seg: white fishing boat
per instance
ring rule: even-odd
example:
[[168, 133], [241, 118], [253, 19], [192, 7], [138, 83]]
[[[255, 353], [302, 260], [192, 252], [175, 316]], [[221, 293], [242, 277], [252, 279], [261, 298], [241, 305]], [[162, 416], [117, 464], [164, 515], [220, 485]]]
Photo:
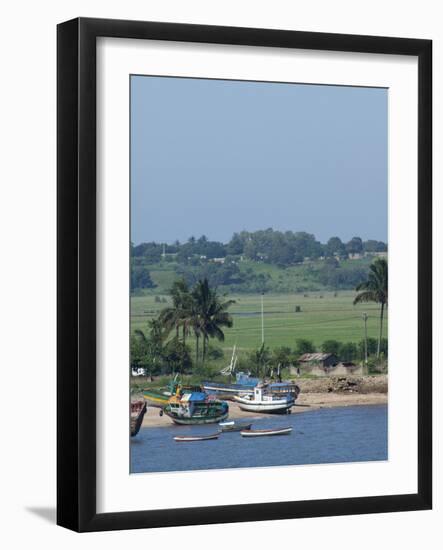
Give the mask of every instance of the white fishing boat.
[[276, 429], [252, 430], [244, 430], [240, 432], [242, 437], [255, 437], [270, 436], [285, 435], [289, 435], [292, 431], [292, 427], [288, 427], [284, 428]]
[[253, 394], [246, 393], [234, 396], [235, 401], [239, 404], [239, 407], [243, 410], [251, 412], [274, 413], [288, 413], [295, 402], [295, 397], [291, 394], [278, 395], [271, 391], [270, 390], [268, 385], [264, 384], [255, 386]]
[[199, 436], [195, 435], [195, 436], [176, 436], [175, 435], [174, 440], [178, 442], [186, 442], [201, 441], [217, 439], [219, 437], [219, 433], [214, 433], [216, 434], [212, 434], [204, 436], [203, 435]]

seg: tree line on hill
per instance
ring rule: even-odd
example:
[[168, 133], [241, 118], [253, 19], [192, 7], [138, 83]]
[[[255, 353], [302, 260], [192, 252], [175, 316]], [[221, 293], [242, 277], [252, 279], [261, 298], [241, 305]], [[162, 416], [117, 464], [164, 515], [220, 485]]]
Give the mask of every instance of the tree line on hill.
[[204, 235], [199, 238], [191, 237], [184, 244], [177, 241], [172, 244], [150, 242], [137, 245], [131, 245], [131, 255], [135, 258], [143, 258], [150, 263], [157, 263], [162, 259], [163, 254], [173, 256], [174, 261], [185, 264], [202, 259], [212, 260], [225, 258], [229, 256], [242, 256], [247, 259], [264, 262], [285, 267], [303, 262], [306, 258], [314, 260], [321, 257], [330, 258], [345, 258], [352, 254], [387, 252], [387, 244], [381, 241], [373, 240], [364, 241], [359, 237], [354, 237], [349, 241], [344, 243], [339, 237], [332, 237], [324, 244], [317, 240], [314, 235], [304, 232], [280, 231], [270, 228], [252, 232], [247, 231], [235, 232], [229, 242], [225, 244], [217, 241], [211, 241]]
[[192, 237], [185, 243], [164, 244], [154, 242], [144, 243], [134, 246], [131, 242], [131, 289], [148, 289], [156, 287], [146, 266], [163, 262], [174, 263], [177, 275], [191, 284], [206, 277], [212, 286], [230, 286], [233, 292], [260, 292], [286, 290], [283, 283], [277, 290], [269, 274], [258, 272], [250, 268], [240, 269], [239, 264], [241, 260], [267, 264], [285, 268], [296, 265], [300, 266], [307, 260], [323, 259], [325, 263], [319, 268], [307, 267], [305, 274], [307, 278], [324, 286], [336, 289], [352, 288], [364, 280], [368, 270], [357, 266], [344, 267], [339, 263], [351, 255], [375, 254], [388, 251], [386, 243], [374, 240], [363, 241], [360, 237], [353, 237], [349, 242], [343, 243], [339, 237], [332, 237], [324, 244], [316, 240], [315, 236], [305, 232], [276, 231], [271, 228], [252, 232], [244, 231], [234, 234], [228, 243], [224, 244], [220, 242], [208, 240], [204, 235], [197, 239]]

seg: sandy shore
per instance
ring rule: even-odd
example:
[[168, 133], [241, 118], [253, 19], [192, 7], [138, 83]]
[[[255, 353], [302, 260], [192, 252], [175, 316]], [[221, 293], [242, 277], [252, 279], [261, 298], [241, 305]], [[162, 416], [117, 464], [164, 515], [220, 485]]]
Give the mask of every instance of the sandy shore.
[[[353, 393], [301, 393], [295, 405], [292, 409], [293, 414], [325, 408], [362, 405], [373, 405], [386, 404], [388, 400], [387, 393], [367, 393], [363, 394]], [[173, 423], [167, 415], [159, 416], [160, 409], [149, 406], [141, 426], [146, 427], [156, 427], [169, 426]], [[229, 404], [229, 418], [236, 419], [266, 417], [272, 415], [261, 414], [243, 411], [239, 408], [238, 404], [230, 401]]]

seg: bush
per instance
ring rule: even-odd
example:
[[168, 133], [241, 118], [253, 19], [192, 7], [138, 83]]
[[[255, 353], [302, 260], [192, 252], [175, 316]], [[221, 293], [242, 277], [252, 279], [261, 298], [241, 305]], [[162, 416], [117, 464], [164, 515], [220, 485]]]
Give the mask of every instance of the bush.
[[[368, 357], [375, 356], [377, 352], [378, 340], [374, 338], [368, 338], [367, 342], [368, 350]], [[388, 340], [385, 338], [381, 338], [381, 345], [380, 350], [382, 354], [386, 357], [388, 357]], [[363, 338], [358, 344], [358, 356], [363, 360], [365, 357], [365, 341]]]
[[346, 362], [350, 362], [358, 358], [358, 348], [356, 344], [352, 342], [348, 342], [346, 343], [342, 343], [339, 348], [339, 353], [338, 353], [340, 360]]
[[328, 353], [336, 355], [337, 355], [338, 358], [340, 354], [340, 349], [342, 344], [339, 341], [330, 339], [322, 343], [321, 350], [324, 353]]
[[388, 364], [387, 360], [383, 357], [379, 358], [381, 359], [371, 358], [368, 361], [368, 374], [386, 374], [388, 371]]
[[209, 345], [207, 349], [206, 354], [208, 359], [216, 360], [224, 358], [224, 353], [222, 348], [211, 345]]
[[297, 339], [296, 342], [296, 352], [297, 356], [304, 355], [302, 354], [309, 353], [313, 353], [316, 351], [314, 346], [312, 342], [310, 340], [304, 339]]
[[153, 288], [156, 286], [152, 280], [149, 272], [146, 268], [142, 267], [135, 266], [131, 266], [131, 289], [142, 288]]

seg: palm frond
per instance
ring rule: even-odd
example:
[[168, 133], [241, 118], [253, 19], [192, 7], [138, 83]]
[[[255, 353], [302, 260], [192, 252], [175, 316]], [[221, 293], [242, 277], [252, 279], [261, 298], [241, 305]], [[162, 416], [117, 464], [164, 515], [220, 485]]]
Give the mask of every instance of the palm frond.
[[377, 302], [377, 295], [374, 291], [370, 290], [366, 291], [364, 291], [357, 295], [354, 299], [353, 304], [355, 305], [359, 303], [368, 302]]

